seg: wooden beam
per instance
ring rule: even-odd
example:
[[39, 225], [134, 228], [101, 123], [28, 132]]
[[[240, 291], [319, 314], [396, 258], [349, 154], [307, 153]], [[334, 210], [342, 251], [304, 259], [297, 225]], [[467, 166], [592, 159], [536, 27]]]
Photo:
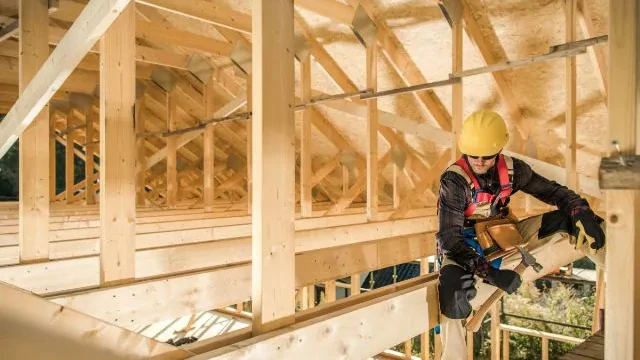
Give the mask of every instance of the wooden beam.
[[[377, 8], [372, 0], [347, 0], [354, 8], [359, 3], [365, 10], [369, 16], [375, 23], [378, 30], [378, 41], [383, 52], [406, 86], [427, 83], [426, 79], [395, 34], [381, 17]], [[428, 112], [439, 126], [446, 130], [451, 130], [451, 117], [446, 108], [439, 99], [433, 90], [429, 90], [411, 93], [416, 99], [423, 116]]]
[[[166, 138], [167, 157], [166, 176], [167, 205], [170, 209], [176, 206], [178, 199], [177, 165], [177, 136], [170, 136]], [[166, 94], [167, 124], [167, 131], [175, 131], [177, 126], [178, 116], [177, 100], [174, 91]]]
[[[498, 301], [491, 306], [490, 314], [491, 313], [490, 331], [491, 343], [491, 360], [500, 360], [500, 328], [499, 330], [500, 321]], [[544, 353], [544, 348], [543, 351], [542, 358], [546, 360]]]
[[150, 22], [140, 20], [136, 22], [136, 36], [141, 39], [161, 44], [179, 46], [194, 51], [203, 52], [219, 56], [228, 57], [231, 53], [233, 48], [233, 44], [223, 41], [213, 39], [213, 38], [181, 30], [165, 24], [157, 24]]
[[[566, 148], [565, 153], [566, 185], [572, 190], [576, 190], [578, 186], [576, 147], [577, 142], [576, 135], [576, 57], [573, 56], [565, 58], [565, 102], [566, 106], [565, 119], [566, 138], [565, 143]], [[576, 40], [576, 32], [577, 0], [565, 0], [565, 41], [568, 43]]]
[[[425, 360], [429, 360], [430, 356], [430, 333], [429, 329], [420, 335], [420, 339], [421, 343], [420, 350], [421, 359]], [[430, 273], [429, 264], [428, 258], [420, 258], [420, 275], [425, 275]]]
[[[49, 258], [49, 246], [48, 242], [49, 218], [50, 209], [49, 178], [50, 174], [49, 167], [50, 146], [49, 139], [49, 110], [45, 101], [41, 108], [33, 112], [33, 123], [24, 130], [20, 137], [19, 148], [19, 175], [20, 262], [28, 262], [45, 260]], [[29, 86], [48, 55], [48, 47], [46, 43], [48, 16], [48, 2], [43, 0], [19, 0], [20, 31], [21, 39], [19, 46], [19, 85], [21, 97], [29, 96]], [[10, 130], [2, 126], [11, 121], [8, 114], [0, 124], [0, 137], [8, 135]], [[12, 144], [5, 144], [6, 149], [0, 152], [0, 158], [8, 148]]]
[[[204, 210], [208, 212], [213, 212], [214, 208], [215, 194], [215, 180], [214, 176], [215, 160], [215, 124], [208, 124], [204, 130], [203, 159], [203, 194]], [[204, 96], [205, 104], [204, 118], [207, 119], [215, 116], [214, 105], [214, 83], [213, 79], [209, 79], [209, 81], [205, 86]]]
[[312, 54], [317, 62], [321, 65], [324, 70], [335, 83], [339, 87], [346, 92], [353, 92], [358, 90], [353, 82], [337, 63], [329, 54], [313, 34], [310, 27], [299, 13], [295, 11], [294, 16], [295, 26], [305, 37], [311, 49]]
[[482, 67], [474, 68], [455, 73], [450, 74], [450, 78], [462, 78], [487, 73], [491, 73], [501, 71], [518, 67], [527, 66], [535, 63], [568, 57], [572, 57], [586, 52], [586, 47], [593, 46], [608, 42], [608, 36], [604, 35], [593, 38], [552, 46], [548, 52], [543, 54], [522, 58], [522, 59], [506, 61], [501, 63], [489, 65]]
[[252, 332], [256, 335], [291, 324], [295, 310], [294, 261], [294, 243], [295, 235], [293, 226], [295, 206], [295, 132], [293, 108], [294, 101], [293, 14], [293, 2], [289, 0], [254, 0], [252, 10], [253, 29], [252, 94], [253, 107], [252, 128], [252, 199], [253, 229], [252, 278], [253, 286], [252, 297], [253, 321]]
[[[96, 114], [90, 109], [85, 114], [86, 123], [85, 134], [85, 178], [86, 182], [85, 191], [85, 204], [90, 205], [95, 204], [95, 189], [93, 177], [94, 177], [94, 169], [95, 165], [94, 161], [94, 157], [96, 146], [94, 142], [94, 133], [95, 131], [94, 126], [96, 118]], [[140, 122], [140, 119], [136, 120]]]
[[[48, 298], [55, 303], [76, 310], [126, 329], [134, 330], [139, 327], [189, 314], [223, 307], [241, 301], [249, 301], [251, 290], [251, 264], [246, 264], [169, 278], [141, 282], [120, 286], [110, 287]], [[188, 297], [189, 301], [179, 301]]]
[[[415, 135], [420, 138], [432, 141], [434, 140], [434, 129], [439, 130], [437, 142], [447, 146], [451, 146], [452, 140], [452, 136], [450, 132], [441, 130], [427, 125], [419, 123], [411, 119], [396, 116], [395, 118], [390, 114], [381, 117], [381, 124], [395, 129], [401, 132]], [[536, 171], [541, 175], [558, 182], [562, 184], [566, 184], [566, 172], [564, 168], [505, 149], [504, 153], [511, 156], [517, 157], [527, 162]], [[579, 174], [578, 180], [578, 191], [582, 192], [600, 199], [604, 196], [598, 187], [597, 179], [589, 177], [583, 174]], [[358, 111], [357, 105], [349, 106], [348, 104], [336, 102], [340, 104], [325, 104], [330, 107], [354, 114], [360, 114], [357, 116], [363, 116], [361, 111]]]
[[[360, 177], [355, 183], [354, 185], [350, 187], [343, 197], [338, 200], [324, 215], [334, 215], [342, 213], [355, 199], [366, 187], [366, 177]], [[384, 169], [388, 164], [391, 160], [390, 151], [387, 151], [383, 157], [379, 160], [378, 167]]]
[[[301, 160], [300, 171], [301, 212], [303, 217], [307, 217], [311, 216], [312, 210], [312, 169], [311, 124], [312, 125], [313, 114], [311, 109], [305, 109], [302, 113], [301, 146], [300, 153]], [[312, 77], [311, 69], [312, 65], [311, 60], [311, 56], [307, 55], [300, 63], [301, 69], [302, 101], [307, 102], [311, 97], [311, 83]]]
[[[428, 300], [427, 284], [421, 284], [414, 287], [333, 311], [325, 315], [316, 316], [306, 321], [299, 321], [283, 330], [266, 334], [217, 350], [194, 357], [198, 360], [212, 359], [227, 360], [245, 358], [304, 358], [314, 354], [319, 354], [323, 357], [334, 359], [344, 357], [358, 359], [366, 359], [382, 352], [388, 348], [429, 329], [429, 303], [433, 298]], [[380, 329], [391, 327], [397, 330], [390, 332], [380, 331]], [[287, 346], [292, 343], [298, 346]], [[306, 342], [310, 338], [313, 342]], [[307, 312], [312, 313], [312, 308]], [[358, 296], [364, 297], [364, 293]]]
[[[378, 148], [378, 109], [377, 98], [367, 100], [367, 112], [366, 121], [367, 139], [366, 143], [367, 153], [367, 170], [366, 174], [367, 180], [366, 192], [367, 216], [369, 221], [376, 219], [378, 211]], [[377, 79], [378, 47], [375, 41], [367, 45], [366, 54], [366, 82], [367, 88], [377, 92]]]
[[[608, 70], [606, 56], [604, 47], [589, 47], [587, 50], [593, 64], [598, 70], [597, 74], [601, 84], [605, 98], [606, 99], [608, 95]], [[588, 1], [583, 1], [578, 2], [579, 8], [578, 17], [579, 25], [585, 38], [591, 38], [596, 36], [595, 26], [592, 19], [592, 11]]]
[[0, 344], [3, 348], [3, 356], [8, 358], [23, 359], [47, 358], [58, 359], [82, 358], [95, 360], [144, 358], [149, 359], [155, 358], [170, 359], [185, 359], [191, 355], [188, 351], [153, 340], [61, 305], [55, 304], [25, 291], [2, 283], [0, 287], [0, 331], [4, 334], [0, 339]]
[[[437, 127], [424, 123], [419, 123], [414, 120], [381, 110], [379, 110], [378, 120], [380, 125], [398, 130], [404, 133], [418, 136], [423, 139], [439, 145], [450, 147], [452, 143], [450, 131], [443, 130]], [[366, 106], [343, 100], [334, 101], [321, 104], [322, 105], [339, 111], [363, 118], [366, 118]]]
[[[100, 40], [101, 58], [100, 87], [100, 182], [101, 186], [100, 197], [101, 231], [100, 254], [100, 284], [108, 284], [132, 281], [135, 276], [135, 218], [136, 214], [135, 191], [135, 161], [136, 157], [134, 124], [135, 86], [135, 7], [131, 2], [122, 12]], [[92, 5], [91, 1], [80, 16]]]
[[140, 96], [135, 103], [135, 123], [137, 160], [136, 163], [136, 206], [138, 207], [145, 206], [146, 202], [146, 170], [145, 166], [146, 158], [146, 142], [144, 137], [140, 136], [145, 130], [145, 96]]
[[[228, 116], [247, 103], [247, 99], [246, 95], [240, 95], [215, 112], [213, 117], [215, 118]], [[178, 136], [176, 148], [179, 149], [198, 137], [198, 136], [202, 134], [203, 130], [196, 130]], [[167, 154], [167, 148], [164, 147], [146, 159], [146, 169], [149, 169], [166, 158]]]
[[411, 205], [420, 195], [426, 191], [427, 187], [439, 178], [441, 172], [450, 161], [450, 157], [451, 149], [447, 149], [444, 153], [441, 154], [439, 158], [434, 164], [432, 169], [428, 175], [422, 178], [420, 182], [409, 192], [401, 202], [396, 211], [391, 215], [390, 219], [396, 219], [404, 217]]
[[[509, 115], [517, 131], [514, 135], [516, 140], [519, 140], [520, 144], [516, 144], [516, 148], [524, 145], [523, 139], [527, 139], [528, 131], [522, 121], [522, 115], [519, 106], [510, 86], [508, 81], [503, 72], [492, 72], [491, 76], [494, 81], [497, 90], [507, 109]], [[487, 66], [497, 63], [497, 59], [489, 43], [483, 34], [487, 30], [481, 29], [467, 5], [467, 1], [464, 1], [462, 5], [464, 24], [464, 28], [468, 37], [478, 50]], [[461, 67], [458, 71], [462, 71]]]
[[14, 20], [14, 21], [0, 28], [0, 43], [14, 36], [15, 34], [19, 32], [19, 20]]
[[89, 51], [124, 8], [132, 0], [92, 0], [81, 13], [77, 20], [37, 73], [25, 88], [21, 96], [0, 124], [0, 157], [2, 157], [29, 124], [33, 121], [55, 93], [67, 79], [72, 69], [76, 67], [85, 55]]
[[[444, 2], [452, 24], [452, 72], [454, 73], [463, 70], [463, 64], [463, 4], [462, 0], [449, 0]], [[452, 132], [451, 155], [451, 161], [455, 163], [462, 155], [458, 146], [457, 141], [463, 125], [463, 86], [462, 81], [452, 85]]]
[[303, 8], [341, 23], [347, 24], [351, 24], [354, 16], [355, 11], [352, 7], [333, 0], [295, 0], [295, 5], [298, 7]]
[[56, 134], [56, 118], [50, 114], [49, 125], [50, 126], [49, 131], [50, 136], [49, 137], [49, 182], [50, 186], [49, 193], [49, 198], [50, 202], [55, 202], [57, 189], [56, 188], [56, 156], [52, 155], [56, 153], [56, 136], [52, 136]]
[[75, 150], [74, 143], [74, 133], [73, 126], [70, 126], [71, 123], [70, 120], [74, 115], [70, 112], [67, 116], [67, 129], [65, 149], [65, 194], [66, 192], [65, 200], [68, 205], [74, 201], [75, 166], [74, 161], [75, 157], [74, 150]]
[[[247, 177], [247, 211], [250, 216], [252, 214], [253, 204], [253, 170], [252, 172], [253, 164], [253, 116], [251, 121], [246, 125], [247, 135], [247, 141], [246, 145], [247, 155], [247, 167], [246, 171]], [[247, 110], [253, 113], [253, 76], [248, 76], [247, 81]]]
[[[640, 232], [638, 221], [640, 217], [640, 190], [609, 190], [606, 192], [607, 234], [605, 278], [605, 358], [612, 359], [637, 358], [640, 353]], [[623, 155], [640, 155], [640, 127], [638, 101], [638, 91], [640, 91], [640, 49], [638, 43], [638, 34], [640, 30], [640, 4], [635, 0], [611, 0], [609, 4], [609, 62], [609, 132], [610, 140], [617, 141]]]
[[187, 2], [176, 0], [136, 0], [137, 3], [147, 5], [173, 13], [234, 30], [247, 34], [251, 34], [252, 21], [251, 16], [235, 11], [228, 7], [218, 3], [214, 3], [204, 0], [191, 0]]
[[[322, 282], [343, 277], [347, 274], [358, 274], [364, 272], [371, 271], [411, 261], [417, 258], [435, 255], [435, 232], [426, 232], [417, 235], [389, 238], [380, 240], [306, 252], [296, 255], [296, 286], [298, 287]], [[352, 294], [359, 293], [360, 282], [357, 280], [357, 288]]]

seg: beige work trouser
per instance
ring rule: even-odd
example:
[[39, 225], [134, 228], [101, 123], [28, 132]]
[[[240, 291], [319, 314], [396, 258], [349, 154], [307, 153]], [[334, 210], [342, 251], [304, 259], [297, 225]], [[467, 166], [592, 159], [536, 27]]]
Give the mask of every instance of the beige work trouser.
[[[516, 224], [517, 228], [526, 242], [525, 249], [536, 258], [537, 262], [544, 266], [540, 273], [536, 273], [532, 268], [527, 268], [522, 277], [523, 282], [537, 279], [560, 267], [576, 261], [586, 255], [598, 266], [604, 267], [605, 252], [604, 248], [600, 250], [594, 255], [589, 254], [588, 250], [584, 249], [576, 250], [572, 243], [576, 239], [564, 230], [560, 230], [543, 238], [538, 238], [538, 232], [540, 228], [543, 214], [525, 219]], [[442, 344], [442, 360], [467, 360], [466, 337], [466, 331], [462, 324], [462, 320], [448, 318], [440, 313], [440, 333]], [[482, 282], [477, 276], [477, 295], [471, 302], [472, 307], [476, 310], [481, 306], [496, 289], [494, 286]], [[503, 259], [500, 268], [513, 270], [521, 261], [521, 256], [518, 252]], [[442, 268], [446, 266], [460, 266], [450, 259], [444, 258]], [[604, 221], [601, 228], [605, 228]]]

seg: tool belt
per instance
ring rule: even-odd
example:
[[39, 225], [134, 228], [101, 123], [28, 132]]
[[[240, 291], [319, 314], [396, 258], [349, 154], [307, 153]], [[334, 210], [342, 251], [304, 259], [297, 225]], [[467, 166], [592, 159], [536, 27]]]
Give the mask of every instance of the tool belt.
[[477, 221], [474, 226], [478, 243], [484, 252], [485, 256], [490, 257], [490, 255], [501, 251], [508, 252], [515, 249], [515, 246], [522, 245], [526, 242], [516, 227], [517, 219], [510, 213], [505, 216], [503, 215], [496, 218], [491, 218], [484, 221]]

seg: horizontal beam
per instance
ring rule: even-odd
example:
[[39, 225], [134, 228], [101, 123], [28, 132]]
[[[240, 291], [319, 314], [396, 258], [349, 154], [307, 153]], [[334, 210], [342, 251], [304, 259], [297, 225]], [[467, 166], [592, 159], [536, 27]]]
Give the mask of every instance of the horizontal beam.
[[[50, 297], [52, 301], [128, 329], [197, 312], [219, 308], [249, 300], [251, 293], [251, 264], [248, 263], [187, 275], [148, 281], [122, 286], [96, 289], [68, 295]], [[342, 277], [346, 274], [370, 271], [415, 260], [435, 254], [435, 243], [434, 232], [423, 235], [379, 240], [362, 244], [358, 243], [336, 248], [307, 252], [296, 255], [296, 287], [298, 288]]]
[[[245, 224], [228, 229], [214, 228], [195, 229], [188, 231], [139, 235], [136, 237], [135, 276], [137, 280], [166, 276], [220, 266], [226, 266], [251, 261], [251, 228]], [[98, 253], [99, 246], [98, 239], [79, 239], [81, 240], [56, 242], [52, 243], [50, 251], [52, 256], [81, 257], [35, 264], [27, 264], [0, 268], [0, 281], [11, 283], [41, 295], [49, 295], [96, 287], [98, 283], [99, 267], [97, 256], [86, 256]], [[435, 216], [331, 227], [319, 229], [296, 230], [296, 254], [316, 250], [390, 238], [416, 235], [435, 230], [437, 223]]]
[[[214, 118], [219, 117], [224, 117], [228, 116], [243, 106], [247, 104], [247, 98], [246, 93], [235, 98], [212, 114]], [[204, 127], [201, 127], [196, 131], [185, 133], [179, 136], [177, 140], [176, 149], [178, 149], [182, 147], [199, 136], [204, 132]], [[145, 166], [147, 170], [166, 158], [167, 150], [166, 146], [147, 158]]]
[[3, 335], [0, 339], [4, 358], [26, 359], [47, 358], [80, 358], [101, 360], [142, 358], [183, 359], [189, 357], [190, 352], [150, 339], [138, 334], [104, 322], [66, 307], [48, 301], [22, 290], [0, 283], [0, 331]]
[[294, 3], [297, 7], [303, 8], [307, 10], [328, 18], [340, 23], [351, 25], [356, 11], [350, 6], [334, 0], [295, 0]]
[[19, 27], [19, 20], [16, 20], [0, 28], [0, 43], [18, 33]]
[[[393, 346], [428, 330], [430, 317], [427, 284], [421, 284], [415, 287], [380, 297], [302, 322], [297, 322], [293, 325], [216, 350], [193, 357], [192, 360], [202, 360], [211, 359], [226, 360], [251, 358], [260, 359], [333, 359], [344, 358], [365, 359], [376, 355]], [[393, 329], [395, 331], [380, 331], [384, 328]]]
[[576, 345], [581, 344], [585, 340], [579, 338], [558, 334], [551, 333], [537, 330], [524, 328], [505, 324], [499, 324], [499, 329], [502, 331], [507, 331], [510, 333], [520, 334], [534, 337], [545, 338], [549, 340], [557, 341], [571, 344]]
[[[172, 245], [161, 239], [179, 239], [182, 243], [196, 239], [222, 240], [237, 237], [246, 237], [251, 235], [248, 229], [251, 223], [251, 216], [241, 216], [208, 218], [199, 214], [193, 214], [192, 216], [166, 217], [157, 217], [139, 218], [136, 222], [136, 230], [139, 249], [144, 249], [155, 242], [156, 247]], [[61, 223], [50, 222], [50, 242], [68, 242], [72, 240], [97, 240], [100, 236], [99, 219], [87, 221], [77, 221]], [[296, 220], [295, 227], [298, 231], [357, 224], [366, 222], [363, 214], [351, 214], [331, 217], [320, 217], [301, 219]], [[0, 246], [10, 246], [18, 244], [17, 235], [17, 226], [0, 226]], [[428, 216], [435, 214], [435, 210], [431, 208], [415, 212], [407, 217]], [[392, 212], [382, 211], [382, 216], [389, 216]]]
[[[367, 309], [373, 309], [372, 305], [393, 298], [398, 299], [418, 289], [427, 289], [426, 294], [422, 294], [422, 299], [427, 301], [428, 325], [424, 331], [439, 323], [439, 311], [437, 293], [438, 273], [431, 273], [360, 294], [322, 305], [296, 313], [295, 320], [296, 325], [256, 337], [252, 338], [248, 329], [227, 335], [233, 339], [216, 345], [229, 345], [216, 349], [215, 339], [200, 344], [196, 343], [187, 348], [191, 351], [201, 354], [193, 359], [233, 359], [242, 355], [260, 358], [272, 356], [274, 351], [283, 357], [305, 350], [307, 354], [327, 354], [316, 347], [318, 342], [330, 352], [332, 347], [337, 346], [344, 350], [345, 341], [349, 341], [354, 334], [353, 327], [360, 328], [377, 318], [383, 311], [368, 313]], [[546, 244], [531, 250], [532, 254], [542, 265], [545, 270], [538, 273], [530, 268], [523, 273], [523, 281], [532, 281], [565, 264], [570, 263], [585, 255], [578, 251], [566, 240]], [[476, 296], [470, 303], [477, 310], [494, 291], [496, 287], [483, 283], [476, 284], [478, 291]], [[351, 334], [343, 335], [335, 332], [346, 324], [343, 315], [359, 310], [367, 311], [351, 329]], [[394, 321], [410, 311], [404, 308], [401, 301], [397, 301], [394, 307], [401, 310], [393, 319], [389, 319], [382, 327], [386, 328], [401, 329], [409, 323], [422, 323], [414, 318], [405, 321], [400, 325], [394, 326]], [[505, 267], [511, 269], [519, 263], [519, 256], [515, 255], [506, 260]], [[310, 334], [304, 331], [312, 326], [319, 326], [317, 331]], [[347, 346], [347, 356], [351, 356], [351, 346]], [[201, 348], [214, 350], [202, 354]], [[366, 331], [356, 332], [363, 335], [370, 336]], [[392, 346], [383, 339], [381, 344]], [[413, 336], [404, 334], [405, 340]], [[361, 358], [358, 353], [355, 358]], [[286, 339], [286, 343], [280, 343]], [[227, 344], [233, 341], [232, 345]]]
[[527, 66], [536, 63], [561, 58], [574, 56], [585, 53], [587, 47], [608, 42], [608, 35], [596, 37], [558, 45], [551, 47], [548, 53], [517, 60], [512, 60], [497, 64], [490, 65], [473, 69], [466, 70], [450, 74], [450, 78], [459, 78], [491, 72], [495, 72], [523, 66]]
[[[424, 124], [419, 123], [414, 120], [382, 112], [379, 118], [380, 124], [397, 130], [407, 134], [411, 134], [423, 139], [445, 145], [450, 146], [452, 139], [452, 134], [448, 131], [440, 129]], [[566, 172], [564, 168], [559, 166], [547, 163], [543, 161], [510, 151], [504, 150], [505, 154], [518, 158], [527, 162], [538, 173], [561, 184], [566, 184]], [[597, 184], [597, 179], [589, 177], [583, 174], [579, 174], [579, 179], [578, 190], [584, 193], [597, 198], [602, 198], [603, 196]], [[323, 105], [331, 108], [357, 116], [364, 117], [365, 111], [365, 107], [357, 104], [350, 104], [345, 101], [336, 101]]]
[[187, 1], [177, 0], [136, 0], [136, 3], [143, 4], [173, 13], [202, 21], [241, 32], [247, 34], [251, 34], [251, 16], [235, 11], [228, 7], [208, 1], [202, 0], [191, 0]]
[[134, 329], [140, 326], [144, 326], [157, 322], [203, 311], [214, 309], [249, 300], [251, 293], [251, 264], [245, 264], [226, 268], [169, 278], [147, 281], [121, 286], [103, 288], [66, 296], [50, 297], [49, 300], [62, 306], [73, 309], [126, 329]]
[[76, 21], [33, 78], [17, 101], [0, 124], [0, 159], [6, 153], [24, 130], [35, 118], [65, 81], [71, 72], [111, 25], [125, 7], [129, 4], [130, 0], [92, 0], [83, 10]]

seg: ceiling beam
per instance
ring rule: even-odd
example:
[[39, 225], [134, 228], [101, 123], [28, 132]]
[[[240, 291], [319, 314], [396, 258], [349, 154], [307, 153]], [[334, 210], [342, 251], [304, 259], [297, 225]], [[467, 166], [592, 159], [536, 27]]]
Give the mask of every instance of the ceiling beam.
[[251, 16], [238, 12], [226, 6], [203, 0], [191, 0], [187, 1], [177, 0], [136, 0], [137, 3], [148, 5], [163, 10], [183, 16], [185, 16], [244, 33], [251, 34]]
[[0, 124], [0, 158], [5, 154], [26, 128], [49, 101], [57, 90], [65, 81], [71, 72], [111, 25], [125, 7], [129, 4], [130, 0], [92, 0], [84, 9], [69, 31], [26, 87], [23, 93]]
[[[426, 79], [401, 42], [395, 34], [381, 17], [377, 8], [374, 0], [347, 0], [353, 6], [360, 4], [368, 15], [374, 22], [378, 30], [378, 41], [384, 54], [392, 65], [406, 86], [427, 83]], [[446, 130], [451, 130], [451, 116], [444, 105], [437, 96], [434, 91], [429, 89], [425, 91], [413, 92], [413, 96], [416, 97], [424, 117], [428, 112], [440, 127]]]

